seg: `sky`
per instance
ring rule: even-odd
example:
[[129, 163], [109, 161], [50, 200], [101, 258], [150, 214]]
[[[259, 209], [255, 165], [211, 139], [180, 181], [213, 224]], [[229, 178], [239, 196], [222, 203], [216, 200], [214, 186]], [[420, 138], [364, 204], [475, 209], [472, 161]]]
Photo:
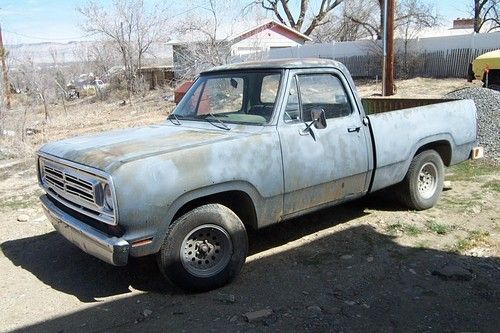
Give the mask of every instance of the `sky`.
[[[76, 8], [84, 4], [85, 0], [0, 0], [0, 24], [2, 29], [4, 44], [10, 45], [14, 44], [52, 42], [66, 43], [70, 41], [87, 40], [92, 38], [85, 35], [80, 26], [82, 19]], [[459, 17], [467, 17], [471, 0], [439, 0], [434, 2], [437, 11], [445, 19], [444, 26], [451, 26], [453, 19]], [[185, 11], [186, 1], [174, 1], [172, 8], [172, 13]], [[110, 6], [111, 0], [102, 0], [103, 6]], [[245, 1], [236, 0], [239, 5]], [[312, 4], [320, 0], [311, 0]], [[235, 0], [226, 0], [230, 3]]]

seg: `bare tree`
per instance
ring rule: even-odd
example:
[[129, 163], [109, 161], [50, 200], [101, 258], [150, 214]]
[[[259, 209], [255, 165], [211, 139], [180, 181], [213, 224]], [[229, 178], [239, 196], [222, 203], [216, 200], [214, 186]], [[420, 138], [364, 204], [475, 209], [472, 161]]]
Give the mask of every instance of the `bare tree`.
[[401, 61], [402, 69], [402, 73], [404, 77], [408, 77], [411, 75], [410, 70], [413, 58], [409, 49], [409, 44], [411, 40], [417, 37], [419, 31], [424, 28], [427, 28], [439, 25], [440, 17], [433, 13], [433, 9], [430, 4], [420, 3], [413, 0], [400, 0], [396, 9], [397, 20], [396, 21], [395, 28], [403, 43], [402, 57]]
[[[304, 34], [309, 36], [316, 28], [325, 23], [329, 13], [344, 1], [342, 0], [321, 0], [319, 8], [315, 9], [310, 6], [310, 0], [301, 0], [299, 3], [295, 2], [290, 3], [290, 0], [254, 0], [250, 5], [259, 5], [266, 10], [271, 11], [280, 22]], [[298, 8], [292, 8], [298, 3]], [[298, 12], [298, 15], [294, 15], [293, 12]]]
[[351, 41], [372, 36], [371, 32], [360, 24], [351, 19], [352, 17], [356, 16], [358, 21], [363, 22], [370, 22], [372, 14], [377, 11], [377, 4], [373, 2], [368, 2], [365, 0], [348, 0], [350, 1], [345, 1], [338, 7], [341, 9], [341, 13], [330, 12], [325, 22], [325, 23], [316, 28], [311, 35], [317, 42], [324, 43], [336, 41]]
[[49, 104], [49, 100], [52, 96], [51, 94], [54, 90], [55, 83], [54, 85], [53, 75], [48, 68], [41, 67], [35, 63], [32, 56], [27, 55], [22, 59], [17, 61], [16, 72], [17, 80], [22, 88], [21, 90], [24, 92], [27, 98], [25, 104], [31, 106], [37, 105], [39, 101], [42, 103], [44, 111], [45, 123], [50, 122]]
[[65, 74], [61, 67], [61, 60], [64, 64], [64, 59], [59, 59], [58, 53], [56, 49], [52, 48], [53, 49], [49, 49], [49, 52], [53, 61], [53, 72], [54, 80], [55, 84], [56, 96], [59, 96], [62, 103], [65, 114], [67, 116], [67, 109], [66, 104], [67, 92], [65, 88], [66, 86], [67, 79]]
[[500, 28], [500, 15], [499, 17], [500, 9], [500, 0], [474, 0], [474, 6], [473, 10], [474, 18], [474, 32], [479, 33], [485, 24], [491, 25], [487, 28], [487, 32], [489, 32]]
[[124, 68], [127, 85], [128, 96], [130, 101], [132, 93], [136, 90], [137, 76], [137, 69], [142, 67], [144, 55], [148, 50], [153, 42], [165, 39], [167, 35], [167, 8], [159, 2], [152, 5], [152, 8], [148, 10], [143, 0], [113, 0], [112, 7], [109, 11], [99, 5], [98, 1], [90, 0], [82, 7], [77, 9], [85, 17], [85, 22], [83, 28], [86, 32], [98, 35], [107, 41], [112, 42], [115, 47], [121, 55], [121, 61]]
[[[395, 29], [401, 31], [401, 27], [414, 28], [418, 26], [423, 27], [427, 27], [435, 25], [438, 21], [439, 16], [434, 12], [434, 8], [430, 2], [422, 1], [413, 1], [401, 0], [396, 3]], [[365, 3], [367, 7], [370, 3], [370, 10], [368, 15], [363, 11], [356, 11], [347, 13], [349, 20], [361, 26], [375, 39], [382, 40], [383, 32], [384, 13], [383, 8], [384, 4], [384, 0], [370, 0]]]
[[[234, 23], [228, 12], [227, 2], [215, 0], [209, 0], [203, 1], [203, 5], [195, 6], [198, 10], [190, 15], [179, 24], [178, 31], [182, 31], [183, 35], [179, 37], [185, 39], [189, 36], [187, 40], [173, 45], [173, 53], [175, 70], [176, 74], [182, 79], [192, 79], [196, 74], [205, 69], [228, 63], [231, 55], [231, 49], [229, 40], [233, 27], [226, 24]], [[222, 27], [223, 23], [225, 23], [226, 27]]]
[[102, 76], [109, 72], [111, 68], [120, 64], [122, 59], [113, 41], [104, 40], [102, 41], [97, 41], [82, 43], [78, 43], [73, 51], [74, 57], [78, 60], [75, 65], [79, 68], [72, 69], [74, 72], [79, 74], [91, 72], [98, 76]]

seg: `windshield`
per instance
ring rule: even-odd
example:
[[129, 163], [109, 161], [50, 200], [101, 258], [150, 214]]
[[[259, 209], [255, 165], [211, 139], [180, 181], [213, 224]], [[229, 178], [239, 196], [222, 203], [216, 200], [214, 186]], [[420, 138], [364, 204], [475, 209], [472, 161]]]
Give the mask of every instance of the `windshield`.
[[217, 73], [200, 76], [192, 86], [174, 111], [174, 116], [181, 120], [197, 120], [202, 119], [213, 122], [215, 118], [222, 123], [238, 123], [260, 125], [268, 123], [272, 116], [281, 77], [280, 72], [232, 72], [230, 73]]

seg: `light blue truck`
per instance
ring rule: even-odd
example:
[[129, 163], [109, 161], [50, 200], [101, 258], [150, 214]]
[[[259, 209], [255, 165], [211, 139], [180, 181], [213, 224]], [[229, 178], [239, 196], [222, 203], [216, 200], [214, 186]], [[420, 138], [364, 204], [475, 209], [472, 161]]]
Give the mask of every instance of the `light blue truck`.
[[39, 183], [46, 192], [41, 198], [42, 205], [53, 226], [66, 238], [84, 251], [113, 265], [126, 265], [129, 258], [155, 254], [161, 271], [172, 283], [189, 290], [208, 290], [224, 285], [236, 277], [244, 264], [248, 249], [247, 228], [257, 229], [320, 209], [354, 199], [384, 188], [393, 187], [403, 203], [411, 209], [420, 210], [432, 207], [441, 193], [444, 175], [444, 167], [482, 156], [482, 149], [477, 147], [476, 108], [472, 101], [378, 99], [361, 101], [346, 67], [337, 61], [316, 59], [242, 63], [218, 67], [200, 74], [174, 111], [164, 123], [143, 128], [124, 130], [84, 137], [77, 137], [46, 144], [39, 150], [37, 163]]

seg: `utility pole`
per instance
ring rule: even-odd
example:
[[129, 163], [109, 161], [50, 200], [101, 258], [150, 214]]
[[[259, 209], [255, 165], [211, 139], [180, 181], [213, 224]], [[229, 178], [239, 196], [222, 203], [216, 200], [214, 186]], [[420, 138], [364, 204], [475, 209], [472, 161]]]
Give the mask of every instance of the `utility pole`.
[[384, 0], [384, 35], [383, 46], [384, 50], [383, 65], [383, 77], [382, 96], [389, 96], [394, 95], [394, 25], [395, 5], [394, 0]]
[[0, 24], [0, 54], [2, 70], [4, 83], [5, 95], [5, 104], [7, 109], [11, 109], [11, 96], [10, 87], [7, 70], [5, 59], [6, 59], [6, 51], [3, 45], [3, 42], [1, 26]]

